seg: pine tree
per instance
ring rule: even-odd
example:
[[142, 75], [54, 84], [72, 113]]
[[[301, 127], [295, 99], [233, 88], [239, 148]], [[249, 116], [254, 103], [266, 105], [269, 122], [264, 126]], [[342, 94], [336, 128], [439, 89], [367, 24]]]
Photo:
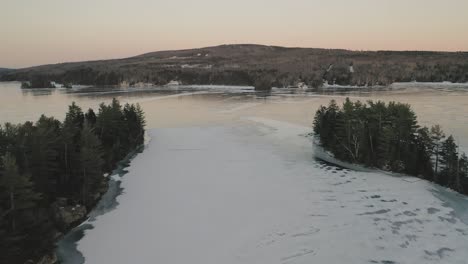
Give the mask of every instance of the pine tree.
[[89, 126], [94, 127], [96, 123], [97, 117], [93, 109], [90, 108], [86, 114], [85, 115], [85, 121], [87, 122]]
[[15, 157], [10, 153], [6, 153], [2, 158], [3, 174], [0, 180], [0, 187], [6, 190], [7, 197], [2, 198], [4, 199], [8, 199], [9, 203], [9, 208], [6, 214], [8, 214], [11, 220], [11, 227], [14, 232], [16, 229], [16, 222], [19, 212], [35, 207], [37, 202], [41, 199], [41, 195], [35, 191], [29, 176], [19, 173]]
[[119, 161], [127, 155], [128, 149], [126, 149], [126, 143], [128, 140], [128, 131], [119, 101], [114, 98], [110, 105], [101, 104], [97, 118], [95, 131], [102, 143], [105, 155], [104, 156], [106, 170], [112, 169], [112, 165]]
[[316, 111], [313, 123], [313, 127], [314, 133], [316, 136], [320, 136], [324, 134], [323, 128], [323, 124], [328, 120], [324, 120], [325, 118], [326, 111], [326, 107], [322, 106]]
[[81, 134], [80, 148], [81, 180], [81, 192], [82, 200], [84, 204], [89, 205], [91, 201], [90, 201], [89, 197], [95, 190], [99, 185], [102, 178], [103, 172], [102, 170], [104, 161], [103, 163], [102, 154], [103, 156], [102, 147], [100, 141], [96, 135], [94, 131], [87, 122], [85, 122], [82, 129]]
[[137, 143], [138, 145], [142, 145], [144, 142], [145, 131], [146, 123], [145, 114], [139, 103], [136, 104], [136, 109], [135, 109], [137, 117], [137, 134], [138, 139]]
[[433, 170], [431, 160], [431, 155], [433, 147], [432, 138], [431, 140], [429, 128], [425, 127], [422, 128], [418, 129], [417, 136], [414, 143], [413, 143], [416, 147], [417, 151], [416, 158], [413, 163], [415, 167], [415, 173], [420, 174], [426, 179], [433, 179]]
[[44, 194], [45, 198], [54, 198], [52, 197], [48, 197], [56, 192], [58, 177], [60, 166], [59, 153], [61, 148], [59, 139], [60, 137], [60, 122], [52, 118], [48, 118], [43, 115], [36, 123], [32, 136], [30, 148], [30, 167], [26, 168], [30, 173], [35, 183], [36, 188], [42, 193]]
[[459, 192], [466, 192], [467, 190], [463, 188], [464, 184], [462, 184], [468, 180], [468, 158], [465, 153], [462, 153], [462, 154], [459, 160], [459, 172], [458, 176], [459, 184]]
[[440, 126], [441, 125], [434, 125], [431, 129], [430, 133], [431, 135], [432, 142], [432, 146], [431, 150], [435, 160], [434, 167], [434, 182], [438, 182], [439, 168], [440, 153], [442, 145], [443, 140], [445, 137], [445, 135]]
[[454, 187], [455, 183], [456, 175], [458, 167], [458, 159], [457, 146], [452, 136], [449, 136], [442, 144], [440, 156], [440, 164], [442, 168], [439, 179], [439, 183], [445, 186]]
[[70, 127], [77, 128], [81, 129], [82, 126], [85, 118], [81, 108], [74, 102], [72, 102], [67, 113], [66, 112], [66, 117], [64, 122], [64, 126], [66, 127]]
[[60, 155], [63, 160], [62, 164], [62, 168], [64, 172], [61, 178], [62, 191], [67, 194], [79, 192], [76, 187], [79, 183], [79, 174], [78, 174], [80, 163], [80, 159], [79, 154], [80, 148], [79, 146], [81, 131], [84, 121], [84, 115], [80, 107], [73, 102], [70, 106], [63, 124], [61, 142], [61, 153]]

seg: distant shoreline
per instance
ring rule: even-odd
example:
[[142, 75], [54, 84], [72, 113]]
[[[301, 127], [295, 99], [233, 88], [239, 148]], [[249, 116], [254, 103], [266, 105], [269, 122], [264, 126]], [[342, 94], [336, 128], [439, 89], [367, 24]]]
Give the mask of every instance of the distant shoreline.
[[331, 49], [295, 48], [255, 45], [221, 45], [221, 46], [184, 50], [154, 52], [128, 58], [108, 60], [52, 64], [14, 70], [0, 73], [0, 81], [25, 81], [30, 82], [35, 79], [40, 81], [99, 86], [112, 85], [133, 86], [143, 84], [163, 85], [172, 84], [195, 85], [231, 85], [254, 86], [261, 91], [273, 87], [299, 87], [320, 88], [324, 83], [339, 86], [354, 86], [358, 87], [387, 86], [394, 83], [407, 82], [424, 82], [437, 83], [441, 82], [464, 83], [468, 82], [468, 52], [385, 51], [355, 51]]

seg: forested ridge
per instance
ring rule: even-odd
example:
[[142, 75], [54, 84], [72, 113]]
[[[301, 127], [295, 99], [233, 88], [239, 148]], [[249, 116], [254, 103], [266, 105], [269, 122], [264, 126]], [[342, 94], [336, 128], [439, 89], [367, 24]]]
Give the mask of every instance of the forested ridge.
[[107, 178], [103, 175], [112, 171], [121, 160], [144, 143], [145, 123], [144, 113], [139, 105], [127, 104], [123, 106], [114, 98], [109, 105], [101, 104], [97, 113], [90, 109], [85, 112], [74, 102], [70, 105], [64, 121], [42, 115], [38, 121], [19, 124], [7, 123], [0, 127], [0, 263], [24, 263], [29, 259], [36, 261], [46, 253], [51, 251], [57, 238], [84, 218], [107, 188]]
[[418, 126], [417, 117], [409, 105], [395, 102], [385, 103], [380, 101], [363, 103], [359, 101], [353, 102], [347, 98], [341, 108], [333, 99], [327, 107], [323, 106], [317, 110], [314, 121], [314, 133], [320, 144], [325, 150], [329, 151], [338, 159], [349, 162], [363, 164], [367, 166], [394, 172], [403, 173], [419, 177], [453, 189], [459, 192], [468, 194], [468, 157], [460, 151], [452, 135], [446, 136], [439, 125], [435, 125], [430, 128]]
[[241, 44], [237, 45], [225, 45], [196, 49], [154, 52], [128, 58], [109, 60], [53, 64], [9, 71], [0, 75], [1, 81], [24, 81], [33, 87], [50, 86], [50, 82], [54, 81], [62, 84], [103, 85], [115, 85], [132, 86], [141, 83], [157, 85], [164, 85], [174, 80], [183, 84], [246, 85], [254, 86], [260, 89], [275, 87], [297, 86], [301, 82], [318, 89], [325, 81], [329, 84], [361, 86], [389, 85], [396, 82], [437, 82], [448, 81], [456, 83], [468, 83], [468, 52], [387, 51], [357, 51], [334, 49], [293, 48], [257, 45]]

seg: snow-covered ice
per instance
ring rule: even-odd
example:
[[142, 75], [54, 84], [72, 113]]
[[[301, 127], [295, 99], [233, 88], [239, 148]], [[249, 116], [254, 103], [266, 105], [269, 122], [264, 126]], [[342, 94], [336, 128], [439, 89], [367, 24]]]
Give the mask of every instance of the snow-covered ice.
[[243, 119], [234, 123], [217, 126], [187, 127], [154, 129], [149, 133], [152, 139], [145, 151], [134, 159], [121, 183], [124, 193], [117, 199], [119, 204], [115, 210], [96, 218], [77, 245], [87, 263], [204, 263], [269, 263], [466, 263], [468, 239], [467, 218], [461, 213], [467, 211], [467, 202], [465, 198], [425, 181], [408, 182], [403, 179], [378, 173], [352, 171], [315, 160], [310, 139], [305, 136], [309, 128], [268, 119], [254, 117]]

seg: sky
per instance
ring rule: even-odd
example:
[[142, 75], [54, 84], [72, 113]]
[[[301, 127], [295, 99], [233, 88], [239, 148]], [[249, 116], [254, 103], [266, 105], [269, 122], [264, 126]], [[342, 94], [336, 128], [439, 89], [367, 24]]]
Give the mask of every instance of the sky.
[[295, 47], [338, 48], [357, 50], [423, 50], [468, 51], [468, 0], [282, 0], [126, 0], [0, 0], [0, 67], [18, 68], [51, 63], [128, 57], [152, 51], [192, 48], [229, 44], [249, 43]]

